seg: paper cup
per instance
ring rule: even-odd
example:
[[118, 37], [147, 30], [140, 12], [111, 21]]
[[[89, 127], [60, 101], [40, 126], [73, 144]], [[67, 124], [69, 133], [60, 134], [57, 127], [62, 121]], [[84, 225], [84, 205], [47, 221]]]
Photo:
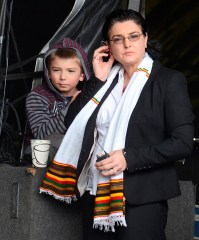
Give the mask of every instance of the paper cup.
[[32, 140], [31, 141], [32, 158], [32, 162], [34, 166], [43, 168], [47, 166], [48, 159], [50, 147], [50, 140], [44, 140], [34, 139]]

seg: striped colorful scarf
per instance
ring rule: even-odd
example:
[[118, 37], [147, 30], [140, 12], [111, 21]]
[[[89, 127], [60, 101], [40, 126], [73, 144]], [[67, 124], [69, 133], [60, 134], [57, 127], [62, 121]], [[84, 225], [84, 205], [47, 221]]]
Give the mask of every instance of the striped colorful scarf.
[[[116, 65], [113, 68], [105, 84], [87, 104], [76, 117], [68, 130], [56, 155], [54, 160], [48, 170], [39, 191], [52, 195], [57, 199], [70, 203], [72, 200], [76, 200], [75, 187], [77, 187], [81, 197], [86, 189], [81, 187], [81, 182], [86, 181], [86, 175], [82, 176], [83, 172], [77, 180], [76, 175], [77, 165], [81, 149], [86, 124], [88, 120], [110, 85], [116, 75], [121, 68], [121, 66]], [[139, 98], [141, 92], [148, 78], [151, 71], [153, 62], [147, 53], [139, 67], [132, 77], [119, 103], [111, 121], [110, 125], [103, 148], [108, 152], [124, 148], [127, 128], [130, 117], [135, 106]], [[126, 226], [125, 215], [125, 200], [123, 186], [123, 172], [110, 177], [104, 177], [99, 173], [99, 182], [96, 183], [97, 187], [94, 212], [94, 228], [104, 229], [106, 231], [115, 231], [115, 225]]]

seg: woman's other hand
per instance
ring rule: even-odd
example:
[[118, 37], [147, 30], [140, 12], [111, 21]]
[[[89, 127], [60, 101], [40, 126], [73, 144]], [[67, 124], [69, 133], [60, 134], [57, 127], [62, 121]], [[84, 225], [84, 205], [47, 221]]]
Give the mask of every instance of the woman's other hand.
[[125, 157], [124, 157], [122, 149], [120, 150], [116, 150], [108, 154], [111, 156], [105, 159], [100, 161], [101, 162], [96, 162], [95, 166], [100, 172], [103, 176], [109, 176], [116, 175], [119, 173], [123, 172], [127, 167], [127, 163]]

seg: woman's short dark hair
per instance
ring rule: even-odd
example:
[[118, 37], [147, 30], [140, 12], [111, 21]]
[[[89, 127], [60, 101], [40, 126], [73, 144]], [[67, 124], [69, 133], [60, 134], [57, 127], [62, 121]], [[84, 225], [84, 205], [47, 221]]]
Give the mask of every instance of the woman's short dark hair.
[[[122, 22], [126, 21], [131, 20], [137, 24], [138, 25], [139, 25], [143, 35], [146, 36], [148, 33], [148, 27], [146, 21], [142, 15], [138, 12], [135, 11], [131, 9], [127, 9], [125, 10], [121, 9], [117, 9], [112, 12], [106, 17], [105, 22], [102, 29], [103, 40], [105, 41], [109, 41], [109, 31], [114, 24], [118, 22]], [[146, 51], [150, 56], [152, 59], [159, 59], [160, 57], [160, 44], [154, 41], [150, 41], [148, 37], [148, 40], [147, 47]]]
[[102, 29], [102, 32], [104, 40], [109, 40], [108, 34], [109, 36], [109, 31], [114, 24], [118, 22], [122, 22], [130, 20], [134, 21], [135, 23], [141, 27], [142, 34], [146, 36], [147, 32], [148, 32], [145, 19], [141, 16], [141, 14], [131, 9], [125, 10], [121, 9], [117, 9], [109, 14], [106, 18], [105, 22]]

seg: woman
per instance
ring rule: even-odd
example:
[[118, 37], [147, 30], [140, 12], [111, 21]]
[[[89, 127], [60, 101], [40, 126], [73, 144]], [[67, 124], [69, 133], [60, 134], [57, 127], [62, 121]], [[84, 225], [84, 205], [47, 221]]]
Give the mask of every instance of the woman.
[[[67, 114], [65, 121], [68, 131], [55, 158], [55, 169], [64, 170], [70, 172], [66, 177], [70, 178], [70, 188], [58, 196], [53, 189], [49, 189], [47, 176], [40, 190], [53, 195], [57, 198], [69, 202], [72, 198], [81, 197], [84, 217], [84, 240], [92, 239], [145, 240], [166, 240], [164, 231], [167, 218], [167, 200], [180, 194], [178, 179], [174, 166], [174, 162], [189, 155], [192, 150], [193, 128], [193, 114], [187, 90], [187, 82], [181, 73], [164, 67], [156, 60], [157, 54], [149, 45], [146, 23], [143, 17], [138, 13], [132, 10], [116, 10], [107, 17], [103, 29], [104, 40], [108, 43], [94, 51], [93, 66], [95, 76], [92, 76], [87, 85], [71, 105]], [[67, 139], [71, 139], [71, 146], [67, 146]], [[75, 192], [70, 190], [75, 184]], [[109, 57], [108, 61], [104, 61], [104, 57]], [[53, 166], [50, 172], [53, 173]]]

